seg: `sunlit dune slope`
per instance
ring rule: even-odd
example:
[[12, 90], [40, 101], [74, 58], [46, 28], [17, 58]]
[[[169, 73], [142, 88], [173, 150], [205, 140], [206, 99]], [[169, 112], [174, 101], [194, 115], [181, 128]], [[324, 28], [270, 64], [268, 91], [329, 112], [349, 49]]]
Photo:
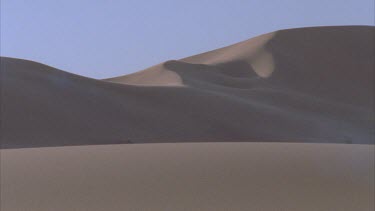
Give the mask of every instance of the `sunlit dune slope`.
[[96, 80], [75, 75], [30, 61], [8, 58], [1, 58], [2, 102], [2, 136], [1, 147], [7, 148], [127, 143], [172, 142], [225, 142], [240, 141], [305, 142], [334, 143], [362, 143], [371, 144], [374, 140], [374, 42], [375, 26], [341, 26], [339, 27], [319, 27], [282, 30], [271, 33], [216, 50], [179, 60], [171, 60], [133, 74], [104, 80]]

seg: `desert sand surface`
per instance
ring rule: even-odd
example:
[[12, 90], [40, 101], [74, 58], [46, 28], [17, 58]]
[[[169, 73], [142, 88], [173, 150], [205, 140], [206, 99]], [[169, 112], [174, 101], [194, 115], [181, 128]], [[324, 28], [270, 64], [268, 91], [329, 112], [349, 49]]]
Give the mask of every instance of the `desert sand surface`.
[[248, 210], [271, 211], [281, 210], [296, 211], [374, 211], [374, 145], [279, 143], [170, 143], [168, 144], [148, 144], [52, 147], [24, 149], [6, 149], [1, 151], [1, 211], [58, 211], [75, 210], [79, 211], [126, 210], [132, 211], [145, 210], [174, 211], [178, 210], [211, 211], [229, 210], [238, 211]]
[[374, 42], [375, 26], [336, 26], [334, 27], [317, 27], [282, 30], [270, 33], [226, 47], [183, 59], [167, 61], [133, 74], [102, 80], [88, 78], [72, 74], [35, 62], [5, 57], [1, 58], [1, 113], [2, 127], [1, 148], [13, 148], [134, 143], [179, 142], [243, 142], [256, 141], [267, 142], [334, 143], [374, 144]]
[[55, 211], [148, 210], [173, 211], [177, 210], [212, 211], [228, 210], [291, 211], [374, 211], [374, 173], [375, 169], [374, 116], [375, 26], [333, 26], [281, 30], [263, 35], [226, 47], [178, 60], [170, 60], [132, 74], [106, 79], [93, 79], [69, 73], [37, 62], [5, 57], [1, 57], [0, 211]]

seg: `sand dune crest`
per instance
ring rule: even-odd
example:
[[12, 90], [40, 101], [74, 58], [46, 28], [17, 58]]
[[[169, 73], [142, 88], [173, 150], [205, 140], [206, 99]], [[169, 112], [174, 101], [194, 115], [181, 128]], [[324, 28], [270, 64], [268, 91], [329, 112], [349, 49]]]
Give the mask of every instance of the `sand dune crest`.
[[318, 27], [283, 30], [263, 35], [226, 47], [183, 59], [168, 61], [133, 74], [102, 80], [92, 79], [75, 75], [35, 62], [9, 58], [1, 58], [2, 97], [2, 148], [12, 148], [79, 145], [163, 142], [250, 142], [254, 141], [271, 142], [296, 142], [374, 144], [374, 138], [374, 40], [375, 26], [338, 26], [336, 27]]

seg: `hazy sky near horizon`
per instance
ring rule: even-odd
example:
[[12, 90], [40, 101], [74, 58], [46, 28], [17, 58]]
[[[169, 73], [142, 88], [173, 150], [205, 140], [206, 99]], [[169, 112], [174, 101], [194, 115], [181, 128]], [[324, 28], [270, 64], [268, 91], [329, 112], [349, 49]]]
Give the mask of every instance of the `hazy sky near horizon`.
[[280, 29], [310, 26], [329, 25], [374, 25], [374, 0], [219, 0], [106, 0], [66, 0], [62, 1], [40, 0], [1, 0], [1, 56], [21, 58], [37, 61], [70, 72], [95, 78], [103, 78], [117, 76], [132, 73], [167, 60], [178, 59], [211, 50], [245, 40], [258, 35]]

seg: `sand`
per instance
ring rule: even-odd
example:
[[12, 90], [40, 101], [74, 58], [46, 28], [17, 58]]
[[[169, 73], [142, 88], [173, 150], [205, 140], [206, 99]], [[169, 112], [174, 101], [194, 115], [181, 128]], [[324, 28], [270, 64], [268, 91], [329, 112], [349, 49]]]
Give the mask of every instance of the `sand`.
[[223, 210], [353, 211], [374, 211], [375, 183], [374, 110], [375, 26], [341, 26], [292, 29], [273, 32], [229, 46], [183, 59], [167, 61], [133, 74], [102, 80], [79, 76], [37, 62], [5, 57], [1, 57], [0, 211], [130, 210], [190, 210], [218, 211]]
[[1, 211], [58, 211], [75, 210], [79, 211], [126, 210], [141, 210], [166, 211], [187, 210], [222, 211], [227, 210], [240, 211], [244, 210], [277, 211], [281, 210], [296, 211], [331, 211], [335, 210], [346, 211], [367, 211], [374, 210], [374, 145], [262, 143], [181, 143], [173, 144], [109, 145], [1, 150]]
[[102, 80], [87, 78], [72, 74], [35, 62], [10, 58], [1, 57], [2, 99], [2, 148], [13, 148], [130, 143], [219, 142], [243, 142], [260, 141], [264, 142], [335, 143], [374, 144], [374, 42], [375, 26], [342, 26], [340, 27], [318, 27], [283, 30], [267, 34], [226, 47], [183, 59], [168, 61], [133, 74]]

